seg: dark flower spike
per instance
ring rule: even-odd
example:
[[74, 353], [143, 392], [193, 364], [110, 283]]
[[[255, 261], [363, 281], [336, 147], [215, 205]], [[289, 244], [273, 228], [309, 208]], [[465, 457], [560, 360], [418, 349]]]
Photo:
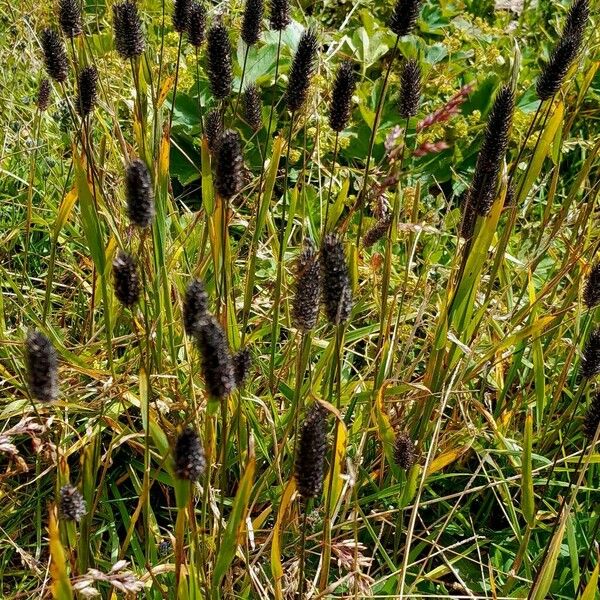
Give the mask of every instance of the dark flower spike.
[[313, 245], [309, 240], [305, 240], [303, 250], [297, 260], [295, 267], [295, 289], [292, 307], [292, 324], [301, 331], [308, 331], [314, 328], [317, 322], [319, 307], [319, 298], [321, 291], [321, 276], [318, 256]]
[[155, 215], [154, 192], [150, 173], [145, 163], [140, 159], [133, 159], [127, 167], [125, 181], [127, 208], [127, 214], [132, 223], [141, 228], [145, 228], [151, 225]]
[[291, 67], [288, 78], [288, 84], [286, 94], [286, 99], [287, 107], [290, 112], [294, 112], [302, 108], [306, 101], [308, 94], [311, 79], [315, 71], [318, 46], [316, 32], [311, 29], [307, 29], [301, 36]]
[[252, 365], [252, 361], [249, 347], [244, 347], [234, 354], [232, 358], [234, 373], [235, 383], [238, 388], [244, 383], [248, 375]]
[[228, 396], [235, 389], [235, 377], [233, 365], [227, 341], [225, 334], [219, 322], [211, 315], [207, 314], [201, 322], [196, 335], [196, 341], [201, 357], [201, 366], [207, 391], [213, 399], [221, 399]]
[[399, 467], [405, 470], [409, 470], [416, 462], [416, 453], [414, 444], [407, 432], [399, 432], [396, 436], [394, 448], [394, 460]]
[[81, 34], [83, 30], [82, 26], [80, 6], [79, 0], [59, 0], [58, 6], [59, 18], [59, 23], [62, 30], [66, 37], [72, 38]]
[[92, 112], [97, 100], [97, 93], [98, 73], [95, 66], [89, 66], [82, 69], [79, 74], [78, 83], [78, 95], [76, 101], [76, 110], [82, 119], [86, 117]]
[[390, 19], [389, 28], [398, 36], [405, 36], [412, 32], [414, 28], [420, 12], [421, 4], [422, 0], [397, 0]]
[[232, 130], [225, 130], [221, 136], [216, 153], [215, 186], [219, 194], [222, 198], [229, 199], [240, 191], [242, 184], [242, 172], [243, 162], [240, 137], [236, 131]]
[[259, 39], [264, 10], [264, 0], [246, 0], [241, 33], [242, 40], [249, 46], [254, 45]]
[[256, 85], [254, 84], [249, 84], [244, 91], [242, 104], [243, 108], [243, 117], [247, 124], [255, 131], [261, 130], [263, 124], [262, 117], [262, 103], [260, 93]]
[[562, 35], [563, 38], [569, 37], [573, 37], [577, 39], [582, 40], [589, 17], [590, 10], [589, 5], [589, 0], [574, 0], [567, 14]]
[[26, 341], [26, 361], [29, 391], [32, 397], [37, 400], [43, 402], [51, 402], [57, 399], [58, 395], [58, 358], [55, 350], [48, 338], [38, 331], [31, 330], [28, 333]]
[[206, 10], [203, 4], [196, 2], [191, 3], [187, 32], [188, 34], [188, 40], [190, 44], [197, 48], [201, 46], [204, 41], [206, 34]]
[[419, 107], [421, 91], [421, 72], [419, 64], [416, 60], [410, 59], [405, 61], [402, 67], [401, 78], [401, 88], [399, 104], [399, 113], [402, 118], [407, 119], [416, 115]]
[[192, 336], [197, 333], [201, 325], [203, 319], [206, 315], [208, 306], [208, 297], [203, 282], [198, 279], [193, 279], [188, 285], [186, 290], [183, 311], [184, 328], [187, 335]]
[[62, 83], [66, 81], [68, 73], [68, 61], [65, 47], [61, 38], [55, 30], [48, 28], [42, 32], [41, 39], [41, 44], [44, 56], [44, 62], [46, 70], [49, 76], [57, 82]]
[[79, 522], [86, 513], [86, 503], [78, 489], [70, 485], [65, 485], [60, 489], [59, 508], [59, 515], [62, 519]]
[[330, 107], [329, 122], [332, 129], [337, 132], [341, 132], [347, 125], [351, 115], [351, 106], [352, 98], [356, 85], [356, 77], [352, 61], [344, 61], [340, 66], [337, 72], [333, 88]]
[[581, 366], [581, 374], [584, 379], [590, 379], [599, 374], [600, 374], [600, 328], [593, 330], [584, 348]]
[[136, 3], [131, 0], [126, 0], [114, 5], [113, 6], [113, 24], [116, 50], [123, 59], [132, 59], [142, 54], [145, 48], [145, 41]]
[[191, 0], [174, 0], [174, 7], [172, 17], [172, 23], [175, 31], [181, 34], [188, 30], [190, 16]]
[[210, 152], [214, 154], [216, 152], [222, 133], [222, 121], [220, 113], [217, 109], [213, 109], [206, 114], [204, 126], [204, 133], [207, 139], [208, 145]]
[[594, 438], [597, 429], [600, 424], [600, 393], [596, 393], [592, 399], [583, 419], [583, 431], [586, 436], [590, 440]]
[[118, 300], [126, 307], [131, 307], [138, 301], [140, 294], [140, 283], [137, 268], [134, 259], [123, 251], [119, 250], [113, 262], [113, 274], [115, 293]]
[[51, 87], [50, 80], [47, 78], [43, 78], [40, 83], [36, 103], [38, 108], [42, 113], [48, 109], [50, 103]]
[[464, 207], [462, 230], [462, 235], [467, 238], [471, 235], [476, 216], [487, 216], [497, 194], [498, 179], [508, 144], [514, 108], [514, 92], [510, 86], [503, 86], [497, 94], [491, 111], [488, 117], [484, 140], [478, 155], [473, 180], [466, 197]]
[[309, 409], [299, 432], [295, 462], [295, 477], [298, 491], [303, 499], [314, 498], [318, 497], [322, 490], [325, 471], [325, 458], [327, 451], [326, 411], [320, 404], [316, 403]]
[[375, 223], [363, 236], [363, 247], [368, 248], [384, 237], [387, 233], [390, 227], [392, 220], [391, 214], [386, 214]]
[[592, 266], [585, 285], [583, 296], [584, 302], [588, 309], [591, 309], [600, 304], [600, 261]]
[[327, 318], [332, 323], [336, 325], [346, 321], [350, 314], [352, 306], [352, 295], [348, 267], [342, 242], [333, 233], [325, 236], [321, 250], [320, 257], [322, 284], [322, 298]]
[[186, 428], [178, 437], [176, 441], [173, 453], [174, 457], [174, 470], [178, 479], [188, 480], [193, 482], [198, 481], [205, 470], [206, 466], [206, 461], [204, 451], [198, 434], [191, 428]]
[[290, 22], [290, 15], [289, 0], [270, 0], [270, 26], [273, 31], [281, 31], [285, 29]]
[[571, 65], [576, 58], [580, 50], [581, 40], [574, 36], [562, 37], [552, 52], [549, 60], [542, 70], [541, 74], [536, 83], [536, 92], [540, 100], [544, 101], [554, 96], [559, 90]]
[[210, 87], [213, 95], [220, 100], [230, 96], [233, 76], [231, 50], [231, 46], [227, 29], [222, 23], [218, 23], [209, 29], [207, 37], [207, 52], [208, 72]]

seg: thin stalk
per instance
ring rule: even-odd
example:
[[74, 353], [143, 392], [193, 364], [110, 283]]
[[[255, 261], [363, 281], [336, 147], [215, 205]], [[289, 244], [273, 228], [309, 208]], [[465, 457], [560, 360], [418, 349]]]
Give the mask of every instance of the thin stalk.
[[246, 45], [244, 56], [243, 65], [239, 88], [234, 107], [233, 118], [232, 116], [232, 121], [235, 121], [237, 114], [239, 102], [242, 92], [247, 63], [248, 56], [249, 54], [250, 46]]
[[199, 58], [199, 54], [197, 46], [195, 49], [196, 67], [197, 94], [198, 111], [199, 115], [200, 125], [200, 133], [202, 138], [204, 132], [203, 125], [203, 114], [201, 101], [200, 96], [200, 81]]
[[336, 131], [334, 144], [334, 148], [331, 171], [330, 179], [328, 189], [326, 205], [326, 209], [325, 218], [323, 223], [322, 230], [323, 234], [327, 231], [328, 219], [330, 204], [331, 204], [332, 188], [333, 181], [338, 152], [339, 140], [339, 133], [340, 132]]
[[29, 247], [30, 243], [30, 233], [32, 217], [33, 188], [34, 186], [37, 151], [40, 139], [41, 121], [41, 111], [38, 109], [35, 114], [34, 121], [34, 146], [30, 161], [29, 176], [27, 198], [27, 207], [25, 228], [24, 237], [23, 280], [27, 272]]
[[183, 37], [183, 33], [180, 33], [179, 37], [178, 46], [175, 76], [172, 99], [173, 97], [169, 119], [169, 134], [170, 134], [175, 106], [177, 89], [178, 85], [179, 72], [181, 53], [182, 43]]
[[304, 505], [304, 509], [301, 528], [300, 556], [299, 567], [298, 597], [300, 600], [304, 597], [305, 579], [305, 574], [306, 542], [307, 521], [308, 509], [308, 501]]
[[130, 61], [133, 79], [136, 92], [136, 102], [140, 127], [141, 135], [142, 151], [145, 162], [147, 159], [145, 141], [145, 127], [143, 113], [139, 76], [139, 70], [138, 72], [139, 64], [137, 59], [132, 58]]

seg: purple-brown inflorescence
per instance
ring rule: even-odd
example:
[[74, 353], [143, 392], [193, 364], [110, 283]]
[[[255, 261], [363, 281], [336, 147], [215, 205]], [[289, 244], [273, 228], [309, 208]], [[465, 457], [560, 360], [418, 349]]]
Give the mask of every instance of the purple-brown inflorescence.
[[201, 357], [201, 366], [207, 391], [212, 398], [219, 399], [227, 397], [235, 388], [235, 375], [230, 352], [225, 334], [219, 322], [211, 315], [207, 314], [200, 322], [196, 335], [196, 341]]
[[217, 109], [212, 109], [207, 114], [205, 118], [204, 129], [204, 134], [206, 137], [210, 152], [214, 154], [218, 147], [221, 137], [223, 131], [222, 126], [222, 119], [220, 113]]
[[399, 113], [402, 118], [407, 119], [416, 115], [419, 107], [421, 91], [421, 71], [418, 61], [410, 59], [405, 61], [402, 67], [401, 78], [401, 88], [399, 102]]
[[144, 51], [145, 47], [145, 41], [142, 29], [142, 26], [136, 3], [131, 0], [125, 0], [113, 5], [113, 26], [114, 30], [115, 46], [118, 53], [123, 59], [129, 60], [141, 55]]
[[144, 161], [140, 159], [133, 159], [126, 168], [125, 186], [127, 207], [127, 214], [132, 223], [138, 227], [145, 228], [151, 225], [155, 215], [154, 192], [150, 173]]
[[201, 46], [205, 39], [206, 33], [206, 8], [199, 2], [192, 2], [189, 15], [187, 32], [188, 36], [188, 40], [191, 45], [197, 48]]
[[47, 110], [50, 104], [51, 88], [50, 80], [44, 77], [41, 81], [38, 89], [38, 93], [36, 101], [36, 104], [41, 113]]
[[332, 129], [337, 132], [341, 132], [347, 125], [351, 115], [351, 110], [352, 96], [354, 92], [356, 84], [356, 78], [352, 61], [343, 61], [338, 69], [334, 83], [330, 105], [329, 118], [329, 122]]
[[408, 433], [402, 431], [397, 433], [394, 446], [394, 460], [399, 467], [405, 470], [409, 470], [416, 462], [416, 452], [414, 443]]
[[595, 436], [597, 428], [600, 424], [600, 393], [596, 393], [593, 397], [583, 419], [583, 431], [587, 438], [591, 440]]
[[190, 17], [191, 0], [174, 0], [174, 4], [172, 16], [172, 20], [173, 28], [177, 33], [182, 34], [187, 31]]
[[368, 248], [384, 237], [387, 233], [392, 222], [392, 215], [388, 213], [379, 218], [375, 223], [363, 236], [363, 247]]
[[233, 73], [231, 51], [231, 46], [227, 29], [223, 24], [219, 22], [214, 25], [209, 29], [207, 37], [207, 54], [208, 72], [210, 87], [215, 98], [221, 100], [228, 97], [231, 92]]
[[312, 243], [307, 239], [304, 243], [304, 248], [297, 260], [295, 267], [295, 287], [292, 308], [292, 324], [299, 330], [305, 332], [314, 328], [317, 321], [319, 309], [319, 299], [321, 291], [321, 278], [320, 267], [317, 254]]
[[176, 441], [173, 452], [174, 462], [174, 470], [177, 478], [194, 482], [199, 480], [206, 467], [206, 460], [203, 448], [199, 437], [196, 431], [189, 427], [180, 433]]
[[201, 325], [202, 321], [206, 315], [208, 306], [208, 297], [203, 282], [198, 279], [192, 279], [186, 289], [183, 310], [184, 329], [188, 336], [194, 336], [198, 331]]
[[249, 46], [254, 45], [259, 39], [264, 10], [264, 0], [246, 0], [241, 31], [241, 39]]
[[115, 295], [122, 304], [127, 307], [131, 307], [138, 301], [140, 294], [140, 282], [137, 268], [134, 259], [128, 254], [123, 251], [119, 250], [116, 255], [113, 261], [113, 275]]
[[86, 503], [78, 489], [68, 484], [60, 488], [59, 505], [59, 516], [65, 520], [71, 520], [77, 522], [81, 520], [86, 513]]
[[59, 22], [61, 28], [66, 37], [72, 38], [81, 34], [83, 30], [82, 25], [80, 5], [79, 0], [59, 0], [58, 4]]
[[260, 130], [263, 124], [262, 119], [262, 105], [260, 93], [257, 86], [254, 84], [249, 84], [244, 91], [242, 102], [243, 114], [244, 119], [249, 126], [255, 131]]
[[245, 381], [249, 373], [252, 363], [250, 348], [246, 346], [233, 355], [232, 360], [234, 371], [235, 385], [239, 388]]
[[85, 67], [80, 71], [78, 79], [78, 94], [76, 100], [76, 110], [82, 119], [86, 117], [92, 112], [97, 100], [97, 94], [98, 72], [94, 65]]
[[59, 83], [65, 83], [68, 73], [68, 61], [65, 46], [59, 34], [54, 29], [46, 28], [41, 35], [41, 44], [43, 52], [46, 71], [50, 77]]
[[28, 380], [28, 386], [31, 396], [35, 399], [42, 402], [51, 402], [57, 399], [58, 395], [58, 360], [56, 351], [48, 338], [39, 331], [32, 330], [28, 332], [26, 343], [26, 361]]
[[414, 28], [419, 15], [422, 0], [397, 0], [390, 19], [389, 26], [392, 31], [398, 36], [405, 36], [412, 32]]
[[216, 153], [215, 186], [219, 194], [222, 198], [229, 199], [239, 192], [242, 186], [243, 180], [242, 174], [243, 162], [240, 137], [237, 131], [233, 130], [227, 130], [223, 132], [219, 141]]
[[581, 374], [584, 379], [591, 379], [600, 373], [600, 328], [593, 330], [584, 348], [581, 364]]
[[327, 431], [326, 410], [316, 402], [309, 410], [303, 422], [299, 433], [295, 461], [295, 477], [298, 491], [303, 499], [316, 498], [322, 491], [325, 468], [325, 458], [327, 451]]
[[315, 71], [318, 46], [315, 30], [309, 29], [303, 32], [293, 59], [288, 78], [288, 84], [286, 92], [286, 101], [288, 110], [292, 113], [301, 109], [307, 100], [311, 79]]
[[269, 16], [271, 29], [275, 31], [281, 31], [285, 29], [290, 22], [290, 15], [289, 0], [270, 0], [270, 14]]
[[600, 261], [592, 266], [584, 287], [583, 298], [584, 302], [588, 309], [591, 309], [600, 304]]
[[337, 325], [346, 321], [350, 314], [352, 306], [352, 294], [348, 267], [342, 242], [335, 234], [326, 234], [321, 249], [320, 258], [322, 285], [322, 300], [327, 318], [331, 323]]

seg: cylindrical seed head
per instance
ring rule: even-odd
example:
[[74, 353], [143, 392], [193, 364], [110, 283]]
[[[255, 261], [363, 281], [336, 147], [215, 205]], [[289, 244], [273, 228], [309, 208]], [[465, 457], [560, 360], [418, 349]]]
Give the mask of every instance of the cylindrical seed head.
[[398, 36], [408, 35], [413, 30], [419, 15], [422, 0], [397, 0], [389, 24], [390, 29]]
[[76, 101], [76, 109], [81, 118], [87, 117], [92, 111], [96, 103], [97, 97], [98, 72], [95, 66], [89, 66], [82, 69], [79, 74], [78, 81], [78, 93]]
[[319, 403], [315, 403], [309, 410], [300, 429], [295, 461], [295, 477], [298, 491], [303, 499], [316, 498], [322, 491], [325, 468], [325, 458], [327, 451], [327, 429], [326, 412]]
[[26, 341], [26, 361], [29, 391], [32, 397], [37, 400], [43, 402], [51, 402], [57, 399], [58, 395], [58, 360], [56, 352], [53, 346], [47, 337], [38, 331], [31, 330], [28, 333]]
[[264, 10], [264, 0], [246, 0], [241, 33], [241, 38], [248, 46], [252, 46], [259, 40]]
[[115, 43], [116, 50], [123, 59], [132, 59], [142, 54], [145, 48], [145, 41], [142, 29], [142, 26], [136, 3], [130, 0], [125, 0], [113, 5], [113, 23]]
[[590, 379], [599, 374], [600, 374], [600, 328], [593, 330], [584, 348], [581, 366], [581, 374], [584, 379]]
[[174, 7], [172, 17], [172, 23], [175, 31], [181, 34], [187, 30], [189, 24], [191, 4], [191, 0], [174, 0]]
[[576, 58], [580, 50], [581, 40], [572, 35], [570, 36], [561, 38], [552, 52], [548, 61], [544, 66], [540, 75], [536, 83], [536, 92], [540, 100], [543, 101], [550, 99], [559, 91], [566, 75], [571, 65]]
[[244, 91], [242, 104], [243, 108], [243, 117], [247, 124], [255, 131], [261, 130], [263, 124], [262, 117], [262, 103], [260, 93], [256, 85], [254, 84], [249, 84]]
[[47, 28], [42, 32], [41, 39], [41, 44], [44, 56], [44, 62], [46, 70], [49, 76], [57, 82], [62, 83], [66, 81], [68, 73], [68, 61], [66, 51], [62, 40], [58, 33], [53, 29]]
[[421, 71], [418, 61], [410, 59], [405, 61], [402, 67], [401, 78], [401, 88], [399, 104], [399, 113], [402, 118], [407, 119], [416, 115], [419, 107], [421, 91]]
[[217, 109], [212, 109], [206, 114], [204, 125], [204, 134], [207, 140], [209, 150], [213, 154], [216, 152], [223, 132], [222, 125], [222, 119], [220, 113]]
[[591, 309], [600, 304], [600, 261], [592, 266], [585, 285], [583, 296], [584, 302], [588, 309]]
[[286, 92], [286, 101], [288, 110], [292, 113], [302, 108], [306, 101], [308, 94], [310, 83], [316, 67], [316, 61], [318, 46], [316, 33], [311, 28], [303, 32], [293, 59], [290, 71], [288, 77], [288, 84]]
[[332, 93], [329, 116], [329, 122], [332, 129], [337, 132], [341, 132], [347, 125], [351, 115], [351, 106], [352, 98], [356, 85], [356, 78], [353, 65], [351, 61], [344, 61], [340, 66], [337, 72]]
[[203, 282], [198, 279], [193, 279], [188, 285], [186, 290], [183, 311], [184, 328], [187, 335], [192, 336], [196, 335], [207, 312], [208, 304], [208, 297]]
[[50, 103], [51, 87], [50, 80], [44, 77], [41, 81], [39, 86], [36, 104], [39, 110], [42, 112], [46, 111], [48, 108]]
[[295, 287], [292, 308], [292, 324], [301, 331], [308, 331], [314, 328], [317, 322], [319, 307], [319, 299], [321, 292], [321, 274], [318, 256], [310, 240], [305, 240], [304, 248], [297, 260], [295, 267]]
[[145, 228], [151, 225], [155, 215], [154, 192], [150, 173], [144, 161], [140, 159], [133, 159], [126, 168], [125, 185], [127, 208], [127, 214], [132, 223], [141, 228]]
[[270, 26], [273, 31], [281, 31], [285, 29], [290, 22], [290, 15], [289, 0], [270, 0]]
[[324, 239], [321, 249], [320, 257], [322, 284], [322, 300], [328, 320], [333, 324], [337, 325], [346, 321], [350, 314], [352, 306], [352, 294], [348, 267], [342, 242], [333, 234], [327, 234]]
[[58, 6], [59, 18], [59, 23], [62, 30], [66, 37], [72, 38], [81, 34], [83, 30], [82, 27], [80, 4], [78, 0], [59, 0]]
[[199, 480], [206, 467], [206, 461], [204, 451], [199, 437], [196, 431], [189, 427], [180, 433], [176, 441], [173, 452], [174, 460], [174, 470], [177, 478], [187, 480], [194, 482]]
[[134, 259], [128, 254], [119, 250], [113, 262], [113, 275], [115, 295], [122, 304], [127, 307], [131, 307], [138, 301], [140, 294], [140, 283], [137, 268]]
[[227, 29], [222, 23], [217, 23], [209, 29], [207, 37], [207, 69], [211, 91], [217, 99], [222, 100], [230, 95], [233, 77], [233, 73], [231, 51], [231, 46]]
[[252, 361], [249, 347], [244, 347], [234, 354], [232, 358], [234, 373], [235, 383], [238, 388], [244, 383], [249, 373], [252, 363]]
[[235, 389], [235, 375], [230, 352], [225, 334], [219, 322], [211, 315], [207, 314], [201, 322], [196, 335], [196, 341], [201, 357], [201, 367], [207, 391], [212, 398], [221, 399], [228, 396]]
[[78, 489], [72, 486], [67, 484], [60, 489], [59, 506], [59, 514], [62, 519], [79, 522], [86, 513], [86, 503]]
[[363, 236], [363, 247], [368, 248], [384, 237], [387, 233], [390, 227], [392, 220], [391, 214], [386, 214], [375, 223]]
[[394, 460], [399, 467], [405, 470], [409, 470], [416, 462], [416, 452], [414, 443], [407, 432], [399, 432], [396, 436], [394, 447]]
[[197, 48], [201, 46], [205, 38], [206, 22], [206, 10], [203, 4], [196, 2], [192, 2], [189, 16], [187, 33], [190, 44]]
[[596, 393], [592, 399], [583, 419], [583, 431], [587, 438], [592, 440], [600, 423], [600, 393]]
[[220, 196], [225, 199], [229, 199], [239, 192], [242, 186], [243, 179], [242, 174], [243, 162], [240, 137], [236, 130], [225, 130], [221, 136], [216, 153], [215, 186]]

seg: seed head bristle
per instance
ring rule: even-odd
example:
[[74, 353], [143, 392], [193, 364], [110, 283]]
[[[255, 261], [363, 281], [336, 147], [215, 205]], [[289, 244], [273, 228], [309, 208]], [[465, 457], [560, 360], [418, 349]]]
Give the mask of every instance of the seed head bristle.
[[152, 223], [155, 215], [154, 192], [150, 173], [144, 161], [140, 159], [133, 159], [127, 167], [125, 181], [127, 208], [127, 214], [132, 223], [138, 227], [143, 228], [149, 227]]
[[287, 107], [290, 112], [294, 112], [302, 108], [306, 101], [308, 94], [310, 83], [316, 67], [316, 61], [318, 46], [316, 33], [311, 28], [303, 32], [293, 59], [288, 78], [288, 84], [286, 92], [286, 99]]
[[41, 44], [44, 56], [44, 62], [46, 70], [49, 76], [57, 82], [62, 83], [66, 81], [68, 73], [68, 61], [65, 46], [59, 34], [53, 29], [47, 28], [42, 32], [41, 39]]
[[96, 67], [92, 65], [84, 68], [80, 71], [78, 79], [78, 93], [76, 101], [76, 109], [81, 118], [85, 118], [92, 112], [97, 100], [97, 93], [98, 73]]
[[198, 331], [203, 319], [206, 315], [208, 307], [208, 297], [203, 282], [198, 279], [192, 279], [188, 285], [186, 290], [183, 311], [184, 328], [187, 336], [194, 336]]
[[584, 348], [581, 366], [581, 374], [584, 379], [591, 379], [600, 373], [600, 328], [593, 330]]
[[221, 136], [216, 153], [215, 186], [219, 194], [222, 198], [229, 199], [240, 191], [243, 181], [242, 174], [243, 162], [240, 137], [237, 131], [233, 130], [225, 130]]
[[419, 107], [421, 91], [421, 71], [418, 61], [410, 59], [405, 61], [402, 67], [401, 78], [401, 88], [399, 104], [399, 113], [402, 118], [407, 119], [416, 115]]
[[585, 284], [583, 296], [584, 302], [588, 309], [591, 309], [600, 304], [600, 260], [597, 263], [593, 265], [591, 269]]
[[241, 33], [241, 38], [248, 46], [252, 46], [259, 40], [264, 10], [264, 0], [246, 0]]
[[57, 399], [58, 395], [58, 360], [56, 351], [50, 341], [45, 335], [38, 331], [29, 330], [26, 341], [26, 361], [29, 391], [32, 397], [37, 400], [43, 402], [51, 402]]
[[78, 522], [86, 515], [86, 503], [78, 489], [73, 486], [67, 484], [60, 489], [59, 506], [59, 516], [65, 520], [70, 520]]
[[47, 110], [50, 104], [51, 88], [50, 80], [44, 77], [41, 81], [38, 89], [38, 93], [37, 97], [36, 104], [41, 113]]
[[120, 250], [117, 253], [113, 262], [113, 275], [115, 295], [122, 304], [127, 307], [131, 307], [138, 301], [140, 294], [140, 283], [137, 268], [134, 259], [128, 254]]
[[196, 431], [189, 427], [180, 433], [176, 441], [173, 452], [174, 460], [174, 470], [178, 479], [188, 480], [193, 482], [198, 481], [205, 470], [206, 466], [206, 461], [204, 451], [199, 437]]
[[325, 458], [327, 451], [326, 411], [316, 402], [309, 410], [300, 429], [295, 461], [295, 477], [298, 491], [303, 499], [316, 498], [322, 491], [325, 468]]
[[591, 440], [595, 436], [597, 428], [600, 424], [600, 393], [596, 393], [593, 397], [583, 419], [583, 431], [587, 438]]
[[304, 243], [304, 248], [296, 261], [295, 270], [295, 287], [292, 308], [292, 324], [298, 329], [305, 332], [314, 328], [317, 321], [319, 309], [319, 299], [321, 292], [321, 274], [318, 256], [312, 243], [307, 238]]
[[409, 470], [416, 462], [416, 455], [415, 446], [411, 438], [407, 432], [399, 432], [396, 436], [394, 447], [394, 460], [399, 467], [405, 470]]
[[232, 358], [234, 373], [235, 383], [238, 388], [244, 383], [248, 375], [252, 365], [252, 361], [249, 347], [244, 347], [234, 354]]
[[544, 101], [552, 97], [558, 92], [571, 65], [579, 53], [580, 43], [573, 35], [565, 38], [561, 38], [552, 52], [549, 60], [544, 66], [536, 84], [536, 92], [540, 100]]
[[363, 245], [366, 249], [370, 247], [386, 235], [390, 227], [392, 220], [392, 216], [388, 213], [376, 221], [376, 223], [363, 235]]
[[142, 24], [139, 15], [136, 3], [131, 0], [125, 0], [113, 5], [113, 25], [116, 50], [122, 58], [127, 60], [132, 59], [142, 54], [145, 48], [145, 40], [142, 29]]
[[215, 97], [220, 100], [230, 96], [233, 76], [231, 50], [231, 46], [227, 29], [222, 23], [217, 23], [209, 29], [207, 37], [207, 68], [210, 86], [212, 92]]
[[574, 0], [567, 14], [562, 34], [562, 37], [573, 37], [581, 41], [584, 35], [586, 26], [589, 19], [590, 10], [589, 5], [589, 0]]
[[198, 2], [192, 2], [190, 9], [187, 32], [188, 34], [188, 40], [190, 44], [197, 48], [201, 46], [204, 41], [206, 34], [206, 18], [207, 14], [204, 5]]
[[206, 114], [204, 125], [204, 135], [206, 136], [209, 149], [213, 155], [217, 150], [222, 133], [222, 119], [220, 113], [217, 109], [212, 109]]
[[397, 0], [390, 19], [389, 28], [398, 36], [405, 36], [412, 32], [414, 28], [420, 12], [421, 4], [422, 0]]
[[196, 334], [196, 342], [201, 355], [201, 366], [207, 391], [212, 398], [219, 399], [226, 397], [235, 389], [235, 375], [230, 352], [225, 334], [219, 322], [211, 315], [207, 314], [202, 320]]
[[261, 96], [257, 86], [254, 84], [249, 84], [244, 90], [242, 106], [243, 106], [243, 116], [245, 121], [255, 132], [261, 129], [263, 124], [262, 117], [262, 105]]
[[181, 34], [187, 31], [190, 17], [191, 0], [174, 0], [174, 5], [172, 19], [173, 28], [176, 32]]
[[352, 98], [356, 85], [356, 78], [352, 61], [344, 61], [338, 69], [335, 80], [332, 93], [329, 116], [329, 122], [332, 129], [337, 132], [341, 132], [347, 125], [351, 115], [351, 108]]
[[71, 38], [75, 37], [81, 34], [83, 30], [81, 16], [80, 3], [76, 0], [58, 0], [59, 23], [61, 28], [66, 37]]
[[324, 239], [321, 249], [320, 258], [322, 285], [322, 299], [327, 319], [333, 324], [337, 325], [347, 320], [350, 314], [352, 306], [352, 294], [348, 267], [342, 242], [335, 234], [327, 234]]
[[290, 15], [289, 0], [270, 0], [270, 26], [273, 31], [281, 31], [285, 29], [290, 22]]

